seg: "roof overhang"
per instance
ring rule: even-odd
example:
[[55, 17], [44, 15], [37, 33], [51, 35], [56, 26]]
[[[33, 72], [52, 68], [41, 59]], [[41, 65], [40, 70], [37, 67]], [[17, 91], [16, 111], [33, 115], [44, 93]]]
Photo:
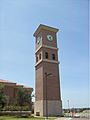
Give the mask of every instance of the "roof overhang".
[[57, 31], [58, 33], [59, 29], [52, 27], [46, 25], [40, 24], [38, 28], [36, 30], [33, 35], [34, 37], [37, 36], [37, 35], [40, 31], [42, 29], [48, 30], [56, 33]]

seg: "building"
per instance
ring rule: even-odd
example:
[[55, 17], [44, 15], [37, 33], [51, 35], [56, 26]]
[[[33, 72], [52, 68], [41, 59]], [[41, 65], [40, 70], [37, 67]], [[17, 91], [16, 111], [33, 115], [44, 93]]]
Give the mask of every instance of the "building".
[[[9, 98], [7, 98], [8, 100], [8, 104], [12, 105], [15, 104], [16, 100], [17, 93], [19, 89], [19, 88], [23, 88], [26, 92], [29, 92], [29, 94], [32, 94], [33, 88], [24, 87], [23, 85], [18, 85], [15, 83], [5, 80], [0, 79], [0, 84], [3, 84], [4, 85], [4, 89], [3, 90], [4, 94]], [[31, 100], [31, 102], [32, 102], [32, 101]]]
[[40, 24], [36, 31], [35, 30], [34, 36], [36, 41], [35, 43], [36, 49], [35, 53], [36, 59], [35, 72], [36, 76], [35, 87], [36, 100], [35, 103], [35, 110], [34, 108], [35, 115], [46, 116], [57, 115], [61, 115], [62, 113], [62, 104], [60, 90], [60, 85], [59, 68], [58, 54], [57, 41], [57, 37], [56, 33], [58, 32], [58, 29], [44, 25]]

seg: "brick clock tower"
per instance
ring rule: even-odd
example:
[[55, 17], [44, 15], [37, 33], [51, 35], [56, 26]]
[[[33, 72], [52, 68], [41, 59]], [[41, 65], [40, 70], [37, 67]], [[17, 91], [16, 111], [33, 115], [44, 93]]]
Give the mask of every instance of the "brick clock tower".
[[57, 40], [56, 34], [58, 31], [58, 29], [44, 25], [40, 24], [36, 31], [35, 30], [34, 36], [36, 39], [36, 43], [35, 41], [36, 47], [35, 55], [36, 57], [35, 74], [36, 74], [35, 89], [36, 93], [35, 91], [36, 98], [34, 111], [35, 113], [35, 115], [45, 116], [48, 115], [48, 116], [53, 115], [61, 115], [62, 113], [62, 104], [60, 92], [60, 86], [59, 69], [58, 55]]

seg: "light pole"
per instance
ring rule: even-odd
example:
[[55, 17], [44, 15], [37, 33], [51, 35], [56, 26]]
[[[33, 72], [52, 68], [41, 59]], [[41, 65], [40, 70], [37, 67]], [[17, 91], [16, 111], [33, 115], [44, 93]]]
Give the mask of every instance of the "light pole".
[[69, 100], [67, 100], [68, 104], [68, 118], [69, 116]]
[[51, 76], [53, 74], [51, 73], [46, 73], [45, 71], [45, 75], [46, 87], [46, 116], [45, 120], [48, 120], [48, 106], [47, 93], [47, 80], [48, 76]]

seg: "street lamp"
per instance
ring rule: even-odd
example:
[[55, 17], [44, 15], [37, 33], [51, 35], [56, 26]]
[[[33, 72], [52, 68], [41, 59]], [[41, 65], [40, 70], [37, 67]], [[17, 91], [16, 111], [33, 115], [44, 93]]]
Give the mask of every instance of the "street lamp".
[[68, 117], [69, 115], [69, 100], [67, 100], [68, 104]]
[[45, 120], [48, 120], [48, 107], [47, 94], [47, 80], [48, 76], [51, 76], [53, 74], [51, 73], [46, 73], [45, 71], [45, 75], [46, 87], [46, 116]]

